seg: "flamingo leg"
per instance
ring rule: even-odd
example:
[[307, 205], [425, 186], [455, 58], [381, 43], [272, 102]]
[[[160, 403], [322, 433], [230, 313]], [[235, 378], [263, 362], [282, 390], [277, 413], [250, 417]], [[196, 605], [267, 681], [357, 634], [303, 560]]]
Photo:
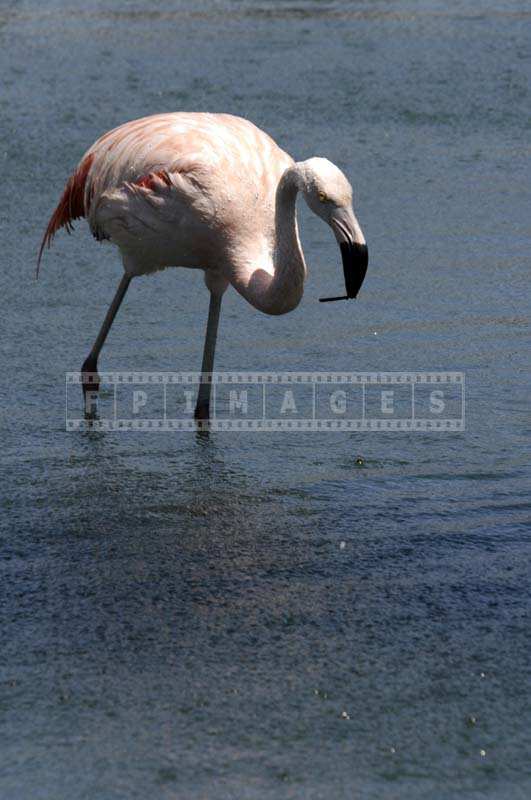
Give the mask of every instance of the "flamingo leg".
[[115, 317], [124, 297], [131, 280], [130, 276], [124, 275], [121, 280], [118, 288], [93, 346], [88, 356], [81, 367], [83, 395], [84, 396], [85, 414], [92, 417], [94, 413], [93, 403], [95, 396], [98, 392], [100, 379], [97, 370], [97, 363], [99, 354], [106, 339]]
[[215, 351], [221, 306], [221, 302], [223, 293], [211, 291], [208, 318], [201, 370], [203, 376], [203, 380], [200, 384], [194, 416], [196, 420], [208, 420], [210, 416], [210, 411], [211, 383], [204, 380], [205, 374], [212, 373], [214, 364]]

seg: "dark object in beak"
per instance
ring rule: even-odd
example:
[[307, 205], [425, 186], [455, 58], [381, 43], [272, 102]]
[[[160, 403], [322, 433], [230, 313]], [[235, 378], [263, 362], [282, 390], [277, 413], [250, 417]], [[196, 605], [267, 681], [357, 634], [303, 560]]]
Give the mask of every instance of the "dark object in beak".
[[320, 298], [320, 302], [327, 302], [348, 299], [355, 299], [358, 294], [364, 280], [367, 271], [368, 263], [368, 250], [366, 244], [342, 242], [340, 246], [342, 256], [345, 284], [347, 294], [343, 296]]

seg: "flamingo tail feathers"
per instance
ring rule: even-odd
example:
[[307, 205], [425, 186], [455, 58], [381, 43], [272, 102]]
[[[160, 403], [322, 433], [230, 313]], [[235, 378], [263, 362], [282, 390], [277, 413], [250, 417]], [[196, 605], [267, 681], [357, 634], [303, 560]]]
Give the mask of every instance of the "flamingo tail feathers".
[[81, 163], [73, 174], [68, 180], [60, 200], [48, 223], [41, 243], [37, 261], [36, 277], [38, 277], [42, 257], [45, 247], [50, 247], [56, 232], [64, 226], [69, 234], [73, 231], [73, 221], [85, 215], [85, 184], [94, 158], [93, 154], [89, 154]]

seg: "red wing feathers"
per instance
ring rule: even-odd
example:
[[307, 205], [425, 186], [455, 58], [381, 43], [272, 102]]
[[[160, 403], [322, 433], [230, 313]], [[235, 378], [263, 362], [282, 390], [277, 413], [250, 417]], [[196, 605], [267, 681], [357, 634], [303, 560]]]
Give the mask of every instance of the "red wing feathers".
[[69, 234], [73, 229], [72, 222], [76, 219], [85, 216], [85, 209], [84, 200], [86, 180], [95, 156], [91, 153], [82, 161], [67, 183], [58, 205], [50, 219], [42, 240], [38, 257], [36, 275], [38, 276], [43, 251], [46, 246], [50, 247], [55, 234], [61, 227], [65, 227]]
[[162, 170], [157, 172], [153, 172], [146, 175], [134, 182], [134, 185], [150, 189], [151, 190], [156, 190], [157, 186], [156, 178], [163, 182], [167, 186], [171, 186], [171, 180], [168, 174], [165, 170]]

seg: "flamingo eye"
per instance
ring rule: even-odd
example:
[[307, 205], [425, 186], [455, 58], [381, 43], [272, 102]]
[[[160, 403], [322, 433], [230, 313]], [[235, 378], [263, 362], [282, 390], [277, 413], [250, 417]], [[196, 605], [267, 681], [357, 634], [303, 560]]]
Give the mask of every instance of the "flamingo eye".
[[320, 191], [319, 190], [318, 195], [320, 202], [326, 202], [328, 199], [327, 195], [322, 191]]

